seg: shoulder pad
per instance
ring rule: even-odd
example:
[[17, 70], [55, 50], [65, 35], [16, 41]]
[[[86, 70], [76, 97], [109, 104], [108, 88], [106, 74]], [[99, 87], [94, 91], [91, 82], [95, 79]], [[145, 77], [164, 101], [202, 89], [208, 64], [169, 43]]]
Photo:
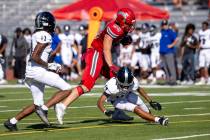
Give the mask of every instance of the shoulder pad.
[[109, 94], [114, 94], [119, 92], [118, 87], [117, 89], [116, 78], [112, 78], [108, 81], [107, 81], [106, 85], [105, 83], [104, 91]]
[[113, 38], [114, 39], [118, 37], [123, 34], [123, 30], [119, 27], [121, 26], [119, 26], [113, 22], [112, 22], [107, 25], [107, 29], [105, 30], [107, 30], [107, 34]]
[[47, 43], [51, 43], [52, 42], [52, 38], [50, 34], [45, 31], [40, 31], [36, 33], [36, 41], [43, 44]]

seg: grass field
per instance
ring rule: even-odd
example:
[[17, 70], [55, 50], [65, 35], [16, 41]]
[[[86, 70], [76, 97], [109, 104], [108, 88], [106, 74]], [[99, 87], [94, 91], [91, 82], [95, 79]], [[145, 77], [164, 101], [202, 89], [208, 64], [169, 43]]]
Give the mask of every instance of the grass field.
[[[64, 125], [62, 126], [57, 125], [54, 110], [52, 108], [49, 112], [49, 119], [53, 124], [54, 128], [43, 128], [43, 124], [35, 114], [33, 114], [18, 123], [19, 132], [9, 132], [4, 128], [3, 123], [6, 119], [14, 116], [23, 107], [31, 103], [32, 103], [31, 93], [25, 88], [0, 88], [0, 140], [146, 140], [163, 139], [167, 140], [176, 139], [205, 140], [210, 140], [210, 87], [204, 86], [200, 87], [158, 88], [145, 88], [147, 92], [151, 95], [154, 100], [159, 102], [163, 105], [163, 110], [159, 112], [157, 111], [151, 110], [154, 115], [164, 115], [168, 117], [170, 121], [167, 127], [149, 123], [131, 113], [128, 114], [135, 117], [134, 121], [128, 122], [114, 122], [110, 120], [100, 112], [96, 106], [96, 102], [102, 91], [102, 88], [94, 88], [90, 94], [83, 96], [72, 105], [65, 115]], [[47, 98], [51, 97], [56, 90], [51, 88], [47, 88], [45, 96]], [[107, 107], [111, 107], [109, 104]]]

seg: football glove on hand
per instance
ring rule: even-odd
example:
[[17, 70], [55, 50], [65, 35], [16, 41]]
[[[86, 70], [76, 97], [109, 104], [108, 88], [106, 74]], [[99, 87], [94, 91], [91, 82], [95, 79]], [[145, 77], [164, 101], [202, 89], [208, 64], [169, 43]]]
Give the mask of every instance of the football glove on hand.
[[104, 113], [106, 116], [111, 117], [114, 112], [115, 111], [109, 110], [105, 110]]
[[113, 65], [109, 67], [111, 72], [113, 72], [115, 74], [119, 71], [119, 67], [115, 65]]
[[152, 102], [149, 102], [150, 106], [154, 109], [157, 110], [161, 110], [162, 109], [162, 105], [161, 107], [160, 103], [154, 101], [150, 101]]
[[61, 70], [61, 65], [57, 63], [48, 63], [48, 70], [53, 71], [57, 73]]

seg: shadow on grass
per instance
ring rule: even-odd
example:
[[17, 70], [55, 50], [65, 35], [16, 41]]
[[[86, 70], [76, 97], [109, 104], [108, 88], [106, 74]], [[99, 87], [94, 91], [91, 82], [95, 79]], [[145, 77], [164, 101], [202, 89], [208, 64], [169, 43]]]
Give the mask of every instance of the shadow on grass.
[[88, 124], [86, 125], [93, 123], [98, 123], [95, 125], [105, 125], [122, 124], [140, 124], [151, 125], [155, 125], [147, 122], [143, 122], [129, 121], [122, 121], [107, 119], [88, 119], [90, 120], [86, 120], [75, 122], [68, 122], [64, 124], [66, 125], [51, 124], [51, 126], [49, 127], [44, 124], [35, 124], [27, 126], [25, 129], [21, 129], [24, 130], [31, 130], [42, 131], [46, 131], [54, 129], [58, 129], [71, 128], [69, 127], [73, 124]]
[[0, 95], [0, 98], [4, 98], [6, 96]]

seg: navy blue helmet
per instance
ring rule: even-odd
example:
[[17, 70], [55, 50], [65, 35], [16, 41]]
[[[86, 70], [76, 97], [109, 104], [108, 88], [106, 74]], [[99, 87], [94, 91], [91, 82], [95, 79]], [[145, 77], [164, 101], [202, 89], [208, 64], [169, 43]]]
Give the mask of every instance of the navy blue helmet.
[[40, 30], [44, 30], [50, 32], [50, 33], [54, 32], [55, 26], [56, 22], [55, 24], [55, 19], [53, 15], [49, 12], [41, 12], [37, 14], [35, 20], [35, 28], [39, 30], [40, 28]]
[[152, 36], [156, 34], [157, 32], [157, 27], [155, 25], [151, 25], [149, 31], [150, 31], [150, 35], [152, 35]]
[[141, 26], [141, 30], [144, 34], [145, 33], [149, 31], [149, 24], [147, 23], [143, 23]]
[[130, 69], [127, 67], [124, 67], [120, 68], [120, 69], [117, 73], [116, 80], [117, 78], [117, 84], [121, 87], [128, 87], [132, 85], [133, 83], [133, 78], [134, 78], [132, 73]]

